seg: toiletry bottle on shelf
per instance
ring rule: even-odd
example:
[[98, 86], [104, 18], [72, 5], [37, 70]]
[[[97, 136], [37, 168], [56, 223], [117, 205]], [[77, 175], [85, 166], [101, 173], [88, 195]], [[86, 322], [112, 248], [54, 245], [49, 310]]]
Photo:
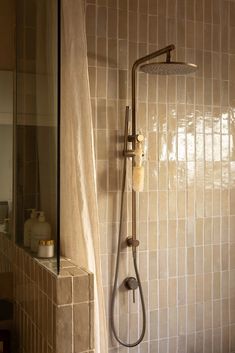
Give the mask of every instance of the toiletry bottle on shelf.
[[47, 221], [46, 223], [44, 212], [40, 211], [39, 214], [39, 216], [37, 222], [33, 225], [32, 229], [31, 242], [31, 251], [33, 252], [37, 252], [38, 250], [39, 241], [42, 240], [51, 239], [51, 227], [49, 223]]
[[25, 221], [24, 226], [24, 246], [26, 247], [30, 247], [31, 239], [31, 234], [33, 225], [37, 222], [37, 213], [35, 209], [28, 209], [31, 211], [30, 218]]
[[52, 240], [41, 240], [39, 241], [37, 257], [42, 258], [52, 258], [54, 255], [54, 241]]

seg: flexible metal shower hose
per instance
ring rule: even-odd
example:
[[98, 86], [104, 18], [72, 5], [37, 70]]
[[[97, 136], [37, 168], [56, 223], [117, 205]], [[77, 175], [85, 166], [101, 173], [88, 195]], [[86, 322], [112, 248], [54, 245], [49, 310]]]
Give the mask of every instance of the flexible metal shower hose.
[[[126, 347], [134, 347], [138, 345], [143, 339], [145, 334], [146, 328], [146, 313], [144, 299], [143, 291], [138, 269], [136, 256], [136, 252], [132, 246], [132, 255], [134, 268], [139, 290], [140, 295], [141, 303], [143, 318], [142, 330], [139, 338], [135, 342], [131, 343], [127, 343], [122, 341], [118, 336], [114, 321], [114, 316], [115, 298], [117, 290], [118, 278], [120, 263], [121, 242], [122, 232], [123, 213], [124, 203], [124, 197], [126, 181], [127, 158], [124, 152], [123, 176], [122, 180], [121, 197], [121, 204], [119, 226], [118, 245], [117, 252], [115, 273], [113, 289], [111, 299], [111, 328], [116, 339], [120, 344]], [[128, 109], [126, 112], [125, 135], [125, 144], [126, 146], [128, 131]]]

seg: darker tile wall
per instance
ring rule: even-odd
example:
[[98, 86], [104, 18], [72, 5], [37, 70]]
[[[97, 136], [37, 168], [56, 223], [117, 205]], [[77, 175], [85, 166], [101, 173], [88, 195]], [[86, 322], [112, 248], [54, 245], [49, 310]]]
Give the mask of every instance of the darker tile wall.
[[64, 259], [61, 260], [61, 272], [60, 277], [56, 275], [56, 260], [38, 260], [32, 257], [21, 248], [15, 245], [2, 234], [0, 234], [0, 268], [13, 273], [14, 324], [14, 344], [16, 353], [68, 353], [93, 352], [93, 309], [94, 305], [93, 288], [93, 275], [85, 270], [79, 268], [68, 260]]

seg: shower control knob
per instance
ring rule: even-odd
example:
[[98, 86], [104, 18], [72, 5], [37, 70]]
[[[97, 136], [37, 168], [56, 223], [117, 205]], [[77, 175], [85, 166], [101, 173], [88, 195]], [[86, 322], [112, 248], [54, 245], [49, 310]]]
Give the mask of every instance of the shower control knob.
[[138, 288], [138, 282], [136, 278], [134, 277], [127, 277], [125, 280], [125, 287], [129, 290], [134, 290]]
[[135, 303], [135, 291], [138, 287], [139, 285], [137, 279], [133, 277], [127, 277], [124, 282], [125, 286], [128, 290], [132, 290], [133, 292], [133, 303]]

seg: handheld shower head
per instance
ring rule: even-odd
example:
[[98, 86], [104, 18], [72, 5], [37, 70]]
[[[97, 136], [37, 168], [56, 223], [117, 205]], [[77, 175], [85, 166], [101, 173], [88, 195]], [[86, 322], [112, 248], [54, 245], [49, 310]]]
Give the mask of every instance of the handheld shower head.
[[141, 66], [140, 67], [140, 71], [150, 74], [161, 75], [184, 75], [193, 73], [198, 69], [197, 65], [189, 63], [179, 62], [169, 61], [165, 61], [167, 62], [156, 62], [145, 64]]

